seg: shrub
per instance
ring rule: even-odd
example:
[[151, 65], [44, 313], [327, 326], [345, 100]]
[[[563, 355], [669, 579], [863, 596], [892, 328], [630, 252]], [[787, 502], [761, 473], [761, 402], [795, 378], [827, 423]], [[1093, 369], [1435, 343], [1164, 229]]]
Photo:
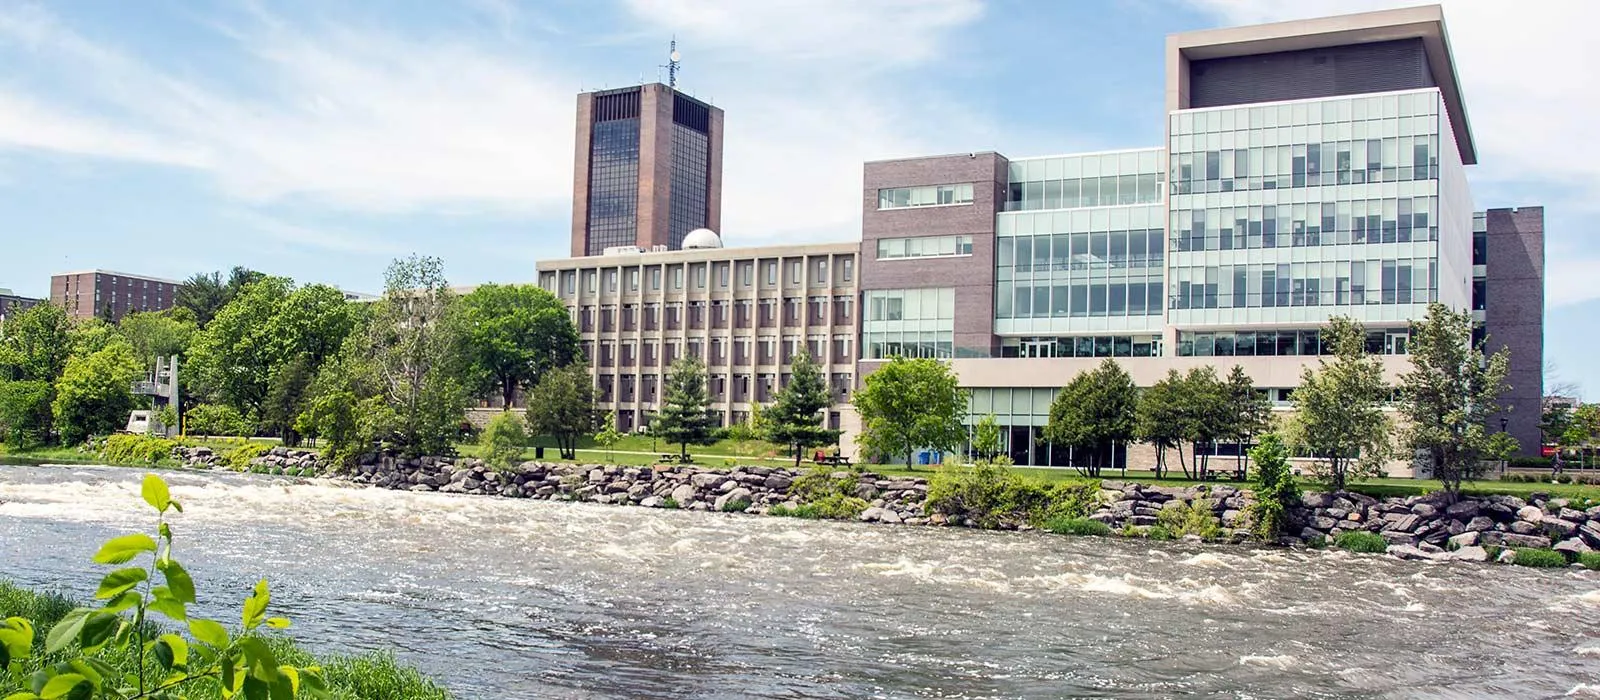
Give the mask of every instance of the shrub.
[[1145, 533], [1146, 539], [1162, 541], [1171, 540], [1175, 538], [1173, 533], [1170, 529], [1163, 525], [1158, 524], [1149, 528]]
[[1552, 467], [1551, 458], [1541, 457], [1512, 457], [1507, 462], [1508, 468], [1515, 469], [1536, 469], [1547, 470]]
[[1081, 517], [1073, 518], [1066, 518], [1059, 517], [1049, 520], [1043, 528], [1056, 534], [1090, 536], [1106, 536], [1112, 533], [1111, 527], [1102, 522]]
[[740, 498], [731, 500], [725, 503], [720, 510], [726, 513], [742, 513], [752, 505], [749, 499]]
[[1563, 554], [1550, 549], [1534, 548], [1519, 548], [1514, 550], [1515, 554], [1514, 565], [1537, 568], [1556, 568], [1568, 566], [1568, 562]]
[[1126, 522], [1123, 526], [1117, 533], [1121, 537], [1133, 538], [1142, 537], [1146, 534], [1130, 522]]
[[981, 528], [994, 528], [1005, 524], [1040, 523], [1056, 519], [1080, 518], [1089, 515], [1098, 500], [1098, 482], [1048, 484], [1019, 476], [1009, 469], [1009, 461], [1003, 457], [993, 461], [981, 461], [969, 468], [947, 467], [937, 472], [930, 481], [925, 507], [930, 511], [965, 518]]
[[254, 433], [254, 426], [248, 419], [231, 406], [215, 404], [202, 404], [189, 409], [184, 416], [184, 434], [192, 435], [251, 437]]
[[31, 448], [46, 444], [50, 439], [53, 417], [51, 408], [53, 389], [49, 381], [12, 381], [0, 380], [0, 441], [14, 448]]
[[681, 505], [672, 497], [668, 496], [663, 499], [660, 506], [665, 509], [680, 509]]
[[1388, 541], [1378, 534], [1364, 531], [1348, 531], [1339, 534], [1334, 541], [1334, 546], [1348, 551], [1360, 553], [1383, 553], [1387, 551]]
[[524, 420], [519, 416], [508, 411], [504, 411], [494, 416], [481, 434], [479, 442], [484, 449], [484, 459], [491, 466], [502, 469], [508, 468], [519, 459], [528, 441]]
[[1288, 467], [1287, 452], [1280, 438], [1274, 434], [1267, 434], [1249, 453], [1250, 458], [1256, 465], [1256, 500], [1249, 509], [1254, 533], [1259, 539], [1273, 541], [1287, 529], [1289, 508], [1300, 500], [1300, 492]]
[[174, 441], [154, 436], [127, 434], [118, 434], [107, 437], [100, 456], [107, 461], [115, 464], [136, 465], [153, 465], [163, 460], [170, 459], [171, 452], [176, 445]]
[[266, 454], [270, 449], [266, 444], [254, 442], [246, 442], [223, 452], [220, 456], [221, 462], [230, 469], [236, 471], [246, 471], [251, 465], [251, 460]]
[[1206, 540], [1218, 539], [1221, 533], [1220, 522], [1212, 512], [1210, 500], [1198, 498], [1174, 507], [1163, 508], [1158, 517], [1158, 522], [1179, 537], [1194, 535]]
[[818, 500], [792, 507], [779, 504], [768, 511], [769, 515], [807, 519], [855, 520], [870, 504], [862, 499], [835, 493]]
[[1317, 535], [1317, 536], [1307, 539], [1305, 544], [1312, 549], [1324, 549], [1328, 546], [1329, 542], [1327, 537], [1323, 535]]
[[832, 470], [826, 467], [815, 467], [794, 480], [789, 489], [789, 493], [804, 502], [821, 499], [836, 494], [853, 496], [858, 483], [857, 477], [850, 475], [834, 479]]
[[1577, 562], [1586, 568], [1593, 570], [1600, 570], [1600, 552], [1582, 552], [1578, 554]]

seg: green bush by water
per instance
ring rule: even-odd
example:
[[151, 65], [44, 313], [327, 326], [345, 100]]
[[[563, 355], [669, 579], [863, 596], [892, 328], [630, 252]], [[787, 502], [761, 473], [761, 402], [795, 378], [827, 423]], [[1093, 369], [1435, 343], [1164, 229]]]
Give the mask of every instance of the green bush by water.
[[1102, 522], [1085, 518], [1054, 518], [1045, 523], [1044, 529], [1056, 534], [1088, 536], [1107, 536], [1113, 533], [1109, 526]]
[[768, 511], [769, 515], [807, 519], [855, 520], [870, 504], [862, 499], [835, 493], [814, 501], [791, 507], [784, 505], [776, 505]]
[[971, 467], [944, 467], [931, 478], [925, 507], [929, 512], [964, 518], [982, 528], [1027, 524], [1040, 525], [1054, 521], [1088, 517], [1098, 503], [1099, 482], [1059, 482], [1051, 484], [1018, 475], [1003, 457], [995, 461], [981, 461]]
[[725, 503], [720, 510], [727, 513], [741, 513], [748, 509], [751, 505], [751, 500], [742, 498], [731, 500]]
[[174, 441], [165, 438], [145, 435], [123, 434], [115, 434], [106, 438], [101, 455], [106, 461], [116, 464], [139, 465], [154, 465], [170, 458], [171, 452], [176, 445]]
[[1515, 554], [1514, 565], [1536, 568], [1555, 568], [1566, 567], [1568, 563], [1564, 555], [1551, 549], [1535, 548], [1519, 548], [1514, 550]]
[[1383, 553], [1387, 551], [1388, 543], [1383, 537], [1375, 533], [1363, 531], [1348, 531], [1339, 534], [1334, 541], [1334, 547], [1357, 553]]
[[1577, 562], [1586, 568], [1593, 570], [1600, 570], [1600, 552], [1583, 552], [1578, 554]]
[[1221, 537], [1221, 525], [1219, 520], [1213, 513], [1211, 503], [1208, 499], [1198, 498], [1174, 507], [1163, 507], [1157, 521], [1175, 536], [1179, 537], [1194, 535], [1206, 540], [1213, 540]]
[[1150, 540], [1165, 541], [1175, 539], [1173, 532], [1165, 526], [1158, 524], [1149, 528], [1145, 533], [1145, 537]]

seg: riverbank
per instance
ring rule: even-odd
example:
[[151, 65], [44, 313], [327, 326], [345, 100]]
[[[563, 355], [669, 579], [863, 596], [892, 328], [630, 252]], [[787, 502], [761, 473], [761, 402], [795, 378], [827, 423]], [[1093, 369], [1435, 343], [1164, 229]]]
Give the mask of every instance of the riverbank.
[[[979, 475], [954, 468], [933, 477], [753, 466], [713, 469], [691, 466], [631, 466], [528, 462], [499, 471], [476, 459], [366, 455], [353, 470], [338, 471], [313, 452], [276, 447], [249, 462], [250, 472], [304, 477], [321, 476], [391, 490], [537, 499], [922, 526], [946, 526], [1019, 530], [1046, 529], [1065, 534], [1095, 534], [1156, 539], [1184, 537], [1236, 544], [1261, 544], [1250, 529], [1254, 496], [1247, 488], [1209, 484], [1170, 486], [1118, 480], [1081, 481], [1071, 486], [1038, 484], [1010, 474], [1005, 483], [971, 483]], [[1450, 503], [1440, 494], [1380, 498], [1353, 492], [1307, 492], [1289, 514], [1292, 534], [1270, 543], [1294, 547], [1339, 547], [1415, 560], [1514, 563], [1535, 566], [1570, 565], [1600, 568], [1600, 503], [1548, 494], [1467, 496]], [[173, 456], [192, 468], [219, 468], [219, 456], [208, 447], [175, 449]], [[1006, 494], [980, 503], [963, 490]]]
[[[449, 700], [450, 694], [414, 669], [398, 664], [392, 655], [384, 653], [316, 656], [304, 650], [288, 637], [273, 636], [266, 639], [279, 663], [300, 667], [319, 666], [333, 696], [345, 700]], [[45, 634], [78, 603], [58, 593], [33, 591], [0, 579], [0, 619], [18, 617], [28, 620], [36, 632], [33, 653], [30, 658], [18, 661], [9, 675], [0, 669], [0, 697], [28, 690], [26, 682], [35, 671], [61, 660], [60, 654], [44, 654]], [[108, 652], [96, 657], [119, 673], [133, 673], [138, 670], [133, 655]], [[204, 689], [203, 685], [185, 689], [186, 696], [193, 698], [216, 698], [217, 694]]]

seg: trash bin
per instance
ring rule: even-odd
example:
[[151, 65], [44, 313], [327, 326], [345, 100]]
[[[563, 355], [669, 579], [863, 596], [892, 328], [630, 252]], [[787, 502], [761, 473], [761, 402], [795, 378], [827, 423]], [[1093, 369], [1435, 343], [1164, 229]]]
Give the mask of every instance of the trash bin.
[[545, 450], [544, 446], [536, 446], [535, 451], [535, 458], [540, 460], [544, 459], [544, 454]]
[[930, 464], [930, 456], [927, 451], [923, 451], [918, 453], [918, 464], [922, 465], [926, 465]]

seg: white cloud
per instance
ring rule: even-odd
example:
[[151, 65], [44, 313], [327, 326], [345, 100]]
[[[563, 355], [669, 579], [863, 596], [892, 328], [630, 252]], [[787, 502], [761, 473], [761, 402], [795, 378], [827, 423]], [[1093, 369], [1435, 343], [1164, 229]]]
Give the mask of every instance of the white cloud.
[[[234, 37], [242, 46], [237, 84], [220, 85], [169, 73], [135, 57], [102, 47], [30, 8], [0, 13], [0, 49], [70, 79], [47, 98], [0, 94], [0, 149], [8, 146], [197, 167], [213, 174], [228, 195], [250, 202], [307, 201], [338, 208], [384, 212], [456, 209], [524, 214], [565, 212], [570, 184], [573, 114], [568, 80], [557, 71], [506, 52], [452, 40], [415, 41], [382, 32], [311, 28], [266, 21]], [[105, 118], [87, 119], [84, 104]]]
[[373, 255], [398, 255], [408, 251], [390, 242], [370, 235], [324, 227], [312, 227], [286, 222], [277, 218], [253, 212], [235, 212], [231, 216], [275, 242], [304, 250]]
[[[1480, 205], [1559, 204], [1555, 201], [1535, 202], [1503, 201], [1502, 187], [1516, 183], [1524, 193], [1532, 183], [1552, 198], [1575, 189], [1577, 195], [1559, 199], [1563, 207], [1580, 207], [1593, 214], [1600, 206], [1600, 140], [1589, 138], [1595, 115], [1600, 113], [1600, 79], [1593, 69], [1600, 64], [1600, 44], [1592, 40], [1593, 27], [1600, 24], [1600, 4], [1589, 0], [1546, 0], [1539, 2], [1486, 2], [1482, 0], [1441, 0], [1480, 162], [1471, 169]], [[1364, 0], [1186, 0], [1229, 24], [1246, 24], [1366, 11], [1420, 4], [1414, 1]], [[1555, 256], [1554, 251], [1568, 248], [1575, 253], [1587, 247], [1576, 238], [1577, 231], [1550, 230], [1552, 254], [1547, 256], [1547, 289], [1552, 307], [1600, 297], [1600, 286], [1592, 283], [1594, 257]]]

